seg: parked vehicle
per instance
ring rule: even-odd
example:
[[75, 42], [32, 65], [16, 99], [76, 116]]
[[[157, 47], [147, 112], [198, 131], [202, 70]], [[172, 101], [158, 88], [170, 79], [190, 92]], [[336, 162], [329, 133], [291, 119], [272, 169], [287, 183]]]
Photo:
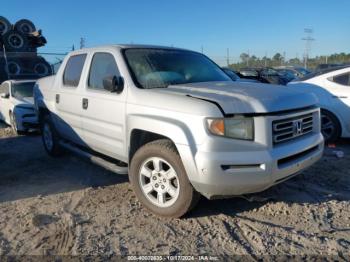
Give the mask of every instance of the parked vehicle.
[[317, 65], [317, 66], [314, 71], [317, 72], [322, 72], [322, 71], [327, 69], [336, 68], [342, 66], [344, 66], [344, 64], [336, 63], [338, 64], [321, 64]]
[[253, 79], [243, 78], [240, 77], [240, 73], [237, 72], [230, 68], [228, 68], [225, 67], [221, 69], [232, 79], [232, 81], [250, 82], [254, 82], [258, 83], [259, 81]]
[[287, 83], [292, 81], [296, 79], [299, 79], [293, 74], [294, 73], [286, 69], [275, 69], [279, 75], [285, 79]]
[[239, 70], [239, 72], [243, 78], [253, 79], [263, 83], [276, 84], [281, 85], [285, 85], [288, 83], [288, 79], [287, 79], [283, 76], [282, 76], [275, 70], [271, 68], [243, 68]]
[[11, 126], [13, 130], [17, 133], [26, 132], [30, 130], [38, 127], [38, 120], [34, 109], [33, 100], [33, 88], [36, 81], [30, 80], [10, 80], [3, 82], [0, 86], [0, 120]]
[[306, 69], [302, 67], [294, 66], [279, 66], [274, 68], [275, 70], [284, 72], [288, 72], [294, 75], [295, 79], [303, 77], [311, 73], [311, 71]]
[[[323, 138], [320, 132], [319, 108], [315, 106], [317, 101], [313, 95], [299, 92], [287, 87], [269, 86], [253, 83], [233, 82], [219, 67], [203, 54], [182, 49], [152, 46], [116, 45], [74, 51], [67, 56], [56, 75], [38, 80], [34, 91], [35, 103], [41, 126], [44, 147], [51, 156], [59, 156], [62, 147], [75, 151], [110, 169], [129, 174], [129, 179], [140, 202], [155, 214], [168, 217], [180, 217], [195, 206], [201, 194], [209, 198], [246, 194], [261, 191], [294, 176], [320, 159], [323, 151]], [[115, 160], [124, 163], [124, 167], [112, 165]]]
[[321, 107], [322, 127], [322, 133], [326, 141], [331, 142], [336, 140], [340, 137], [350, 137], [350, 80], [350, 66], [343, 67], [334, 67], [313, 73], [304, 78], [300, 79], [300, 81], [291, 82], [289, 86], [308, 92], [313, 93], [319, 98], [319, 106]]

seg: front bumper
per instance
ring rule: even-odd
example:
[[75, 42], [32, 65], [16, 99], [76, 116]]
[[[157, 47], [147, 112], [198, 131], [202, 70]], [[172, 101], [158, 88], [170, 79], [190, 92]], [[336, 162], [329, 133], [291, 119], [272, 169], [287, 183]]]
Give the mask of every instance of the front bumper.
[[16, 109], [14, 113], [15, 113], [17, 124], [17, 130], [20, 131], [27, 131], [33, 129], [37, 129], [39, 125], [38, 118], [36, 114], [34, 112], [25, 110], [20, 110]]
[[303, 138], [271, 149], [263, 149], [259, 148], [255, 151], [216, 152], [202, 151], [196, 151], [195, 160], [197, 167], [197, 175], [195, 179], [191, 181], [196, 190], [208, 198], [224, 196], [232, 196], [260, 192], [297, 174], [309, 167], [316, 162], [322, 157], [324, 145], [324, 141], [322, 135], [318, 133]]

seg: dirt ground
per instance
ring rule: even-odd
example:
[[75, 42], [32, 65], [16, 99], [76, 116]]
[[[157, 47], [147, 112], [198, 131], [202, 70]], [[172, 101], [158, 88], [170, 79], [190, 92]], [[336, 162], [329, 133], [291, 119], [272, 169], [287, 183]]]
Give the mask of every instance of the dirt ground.
[[[313, 255], [335, 256], [340, 260], [350, 259], [350, 140], [338, 142], [335, 148], [327, 148], [325, 155], [319, 163], [302, 174], [282, 184], [276, 186], [247, 200], [240, 198], [209, 201], [203, 198], [195, 210], [183, 219], [165, 219], [154, 216], [143, 209], [136, 199], [129, 185], [127, 176], [117, 175], [69, 154], [57, 159], [49, 158], [44, 152], [39, 135], [14, 136], [8, 128], [0, 127], [0, 255], [84, 255], [111, 257], [115, 255], [211, 255], [215, 256], [230, 255], [243, 255], [254, 260], [267, 255], [296, 255], [302, 257]], [[344, 157], [340, 158], [334, 155], [334, 150], [344, 151]]]

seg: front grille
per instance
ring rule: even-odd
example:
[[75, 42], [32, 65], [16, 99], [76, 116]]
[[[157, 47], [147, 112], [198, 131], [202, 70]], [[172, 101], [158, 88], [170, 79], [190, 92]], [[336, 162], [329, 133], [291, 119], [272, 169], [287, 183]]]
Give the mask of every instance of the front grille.
[[313, 114], [312, 113], [294, 117], [280, 120], [276, 120], [272, 122], [273, 128], [273, 143], [276, 144], [284, 142], [307, 134], [313, 131]]

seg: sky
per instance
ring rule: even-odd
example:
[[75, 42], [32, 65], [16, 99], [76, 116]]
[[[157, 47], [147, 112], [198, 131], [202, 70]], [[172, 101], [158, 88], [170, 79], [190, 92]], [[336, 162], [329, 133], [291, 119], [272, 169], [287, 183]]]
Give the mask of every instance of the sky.
[[244, 52], [261, 57], [265, 55], [272, 57], [276, 52], [285, 53], [287, 58], [302, 57], [304, 52], [305, 43], [301, 40], [304, 36], [304, 28], [313, 28], [313, 40], [310, 56], [325, 55], [337, 52], [350, 52], [350, 0], [295, 0], [291, 1], [263, 0], [236, 1], [232, 0], [142, 0], [86, 1], [58, 0], [54, 1], [2, 0], [0, 15], [6, 17], [13, 23], [22, 18], [27, 18], [33, 21], [37, 27], [43, 30], [43, 34], [49, 42], [39, 52], [67, 52], [74, 46], [79, 49], [80, 38], [84, 37], [87, 48], [103, 44], [121, 43], [152, 44], [180, 47], [203, 52], [220, 64], [225, 63], [228, 49], [230, 61], [238, 61], [240, 53]]

